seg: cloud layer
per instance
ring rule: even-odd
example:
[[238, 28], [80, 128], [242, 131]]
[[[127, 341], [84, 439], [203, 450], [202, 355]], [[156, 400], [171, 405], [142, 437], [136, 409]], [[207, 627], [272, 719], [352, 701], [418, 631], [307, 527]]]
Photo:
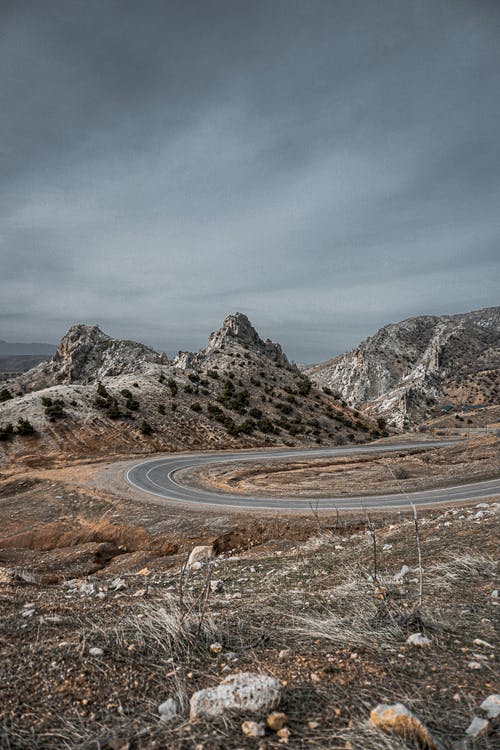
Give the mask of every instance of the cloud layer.
[[121, 2], [48, 0], [42, 3], [3, 3], [0, 13], [0, 219], [0, 339], [57, 341], [73, 322], [97, 322], [110, 334], [138, 339], [164, 349], [198, 348], [229, 312], [245, 311], [262, 334], [280, 341], [296, 361], [319, 361], [355, 345], [382, 324], [417, 314], [458, 312], [498, 303], [500, 215], [500, 97], [500, 11], [496, 2], [329, 0], [212, 0]]

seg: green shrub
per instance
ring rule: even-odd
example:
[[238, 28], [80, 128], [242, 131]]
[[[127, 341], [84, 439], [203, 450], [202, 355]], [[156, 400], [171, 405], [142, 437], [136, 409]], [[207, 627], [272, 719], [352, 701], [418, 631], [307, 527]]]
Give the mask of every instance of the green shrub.
[[109, 396], [108, 392], [105, 386], [100, 382], [99, 381], [97, 388], [97, 395], [103, 398], [108, 398]]
[[144, 420], [143, 421], [140, 428], [142, 434], [145, 435], [151, 435], [154, 431], [152, 427], [149, 423]]
[[26, 419], [20, 418], [17, 424], [16, 430], [19, 435], [23, 436], [27, 436], [35, 434], [35, 429], [31, 423]]
[[12, 423], [8, 423], [5, 427], [0, 428], [0, 441], [5, 441], [10, 440], [14, 432], [13, 428]]
[[178, 386], [176, 382], [173, 378], [169, 378], [167, 384], [170, 390], [173, 397], [177, 394], [178, 390]]
[[53, 401], [50, 397], [42, 397], [42, 404], [45, 406], [44, 411], [50, 422], [53, 422], [66, 416], [64, 410], [64, 403], [63, 399], [57, 399]]

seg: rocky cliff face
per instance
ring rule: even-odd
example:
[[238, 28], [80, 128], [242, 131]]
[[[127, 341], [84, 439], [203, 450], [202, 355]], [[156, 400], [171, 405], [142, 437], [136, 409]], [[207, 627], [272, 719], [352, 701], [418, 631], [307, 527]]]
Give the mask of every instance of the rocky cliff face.
[[184, 369], [191, 367], [206, 368], [217, 362], [223, 365], [234, 356], [237, 350], [246, 350], [264, 358], [279, 366], [292, 368], [280, 345], [272, 342], [268, 339], [265, 341], [261, 339], [246, 315], [238, 312], [236, 314], [228, 316], [224, 321], [220, 329], [210, 334], [207, 346], [196, 354], [180, 351], [174, 361], [174, 366]]
[[402, 429], [437, 415], [447, 400], [455, 401], [459, 390], [461, 402], [467, 401], [474, 404], [498, 401], [498, 394], [495, 390], [500, 370], [500, 308], [496, 307], [452, 316], [421, 316], [385, 326], [350, 352], [323, 363], [305, 368], [306, 374], [318, 385], [329, 388], [353, 407], [362, 408], [369, 414], [382, 416], [391, 424]]
[[160, 354], [142, 344], [127, 340], [114, 339], [105, 333], [98, 326], [76, 325], [71, 327], [61, 341], [53, 357], [22, 377], [22, 384], [28, 391], [57, 384], [82, 383], [89, 383], [109, 377], [127, 374], [137, 374], [152, 364], [167, 364], [168, 360], [165, 354]]

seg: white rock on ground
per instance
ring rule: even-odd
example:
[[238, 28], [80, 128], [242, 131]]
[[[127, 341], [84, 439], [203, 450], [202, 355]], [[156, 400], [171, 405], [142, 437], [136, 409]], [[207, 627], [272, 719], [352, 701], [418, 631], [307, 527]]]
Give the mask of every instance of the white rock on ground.
[[220, 716], [228, 710], [253, 713], [261, 711], [270, 711], [278, 705], [281, 697], [281, 685], [274, 677], [255, 673], [244, 672], [229, 675], [216, 687], [198, 691], [193, 694], [190, 701], [190, 719], [194, 720], [200, 717], [215, 717]]
[[175, 718], [178, 714], [178, 704], [176, 700], [172, 698], [168, 698], [167, 700], [160, 704], [158, 708], [158, 712], [162, 721], [170, 721]]
[[193, 548], [189, 556], [187, 563], [188, 567], [192, 567], [196, 563], [201, 563], [206, 562], [210, 560], [214, 557], [215, 553], [213, 545], [201, 545]]
[[481, 704], [481, 708], [487, 715], [491, 719], [497, 718], [500, 714], [500, 694], [492, 694], [485, 699]]
[[242, 731], [245, 735], [256, 738], [265, 736], [265, 727], [264, 723], [260, 722], [258, 723], [254, 721], [244, 721], [241, 726]]
[[410, 574], [413, 570], [412, 568], [407, 565], [403, 565], [400, 571], [394, 575], [394, 580], [400, 582], [404, 581], [405, 577]]
[[466, 730], [466, 734], [472, 737], [477, 738], [485, 735], [489, 732], [490, 726], [490, 722], [477, 716], [474, 716], [470, 724]]
[[482, 665], [480, 662], [472, 660], [473, 661], [469, 661], [467, 665], [469, 669], [474, 670], [478, 670], [482, 669]]
[[98, 657], [102, 657], [104, 654], [104, 650], [98, 647], [92, 647], [89, 649], [89, 653], [91, 656]]
[[410, 635], [407, 639], [407, 644], [413, 645], [418, 647], [422, 647], [431, 645], [431, 641], [428, 637], [418, 632]]
[[383, 704], [378, 705], [371, 711], [370, 718], [372, 725], [387, 733], [393, 733], [403, 737], [415, 739], [422, 745], [430, 750], [443, 750], [442, 745], [433, 736], [424, 724], [407, 707], [400, 703], [391, 705]]

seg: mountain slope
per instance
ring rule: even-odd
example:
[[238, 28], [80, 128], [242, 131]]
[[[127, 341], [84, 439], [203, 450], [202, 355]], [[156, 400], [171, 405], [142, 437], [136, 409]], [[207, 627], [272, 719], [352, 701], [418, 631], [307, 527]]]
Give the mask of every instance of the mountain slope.
[[381, 434], [370, 420], [354, 413], [312, 386], [308, 378], [288, 362], [279, 345], [261, 339], [246, 316], [238, 313], [227, 318], [220, 329], [210, 335], [208, 345], [198, 353], [180, 352], [173, 362], [142, 344], [112, 339], [95, 326], [73, 326], [63, 338], [53, 358], [7, 384], [7, 392], [0, 396], [0, 429], [4, 429], [4, 440], [0, 442], [0, 450], [20, 450], [24, 447], [23, 439], [5, 428], [26, 418], [37, 430], [33, 440], [42, 440], [47, 451], [78, 455], [141, 452], [195, 448], [224, 448], [269, 445], [308, 445], [322, 443], [359, 442]]
[[317, 385], [329, 388], [353, 407], [362, 408], [367, 414], [384, 417], [391, 424], [400, 428], [411, 426], [437, 415], [449, 402], [458, 406], [466, 403], [473, 405], [498, 403], [500, 364], [500, 306], [453, 316], [421, 316], [385, 326], [372, 337], [365, 340], [354, 350], [326, 362], [307, 367], [303, 370]]

